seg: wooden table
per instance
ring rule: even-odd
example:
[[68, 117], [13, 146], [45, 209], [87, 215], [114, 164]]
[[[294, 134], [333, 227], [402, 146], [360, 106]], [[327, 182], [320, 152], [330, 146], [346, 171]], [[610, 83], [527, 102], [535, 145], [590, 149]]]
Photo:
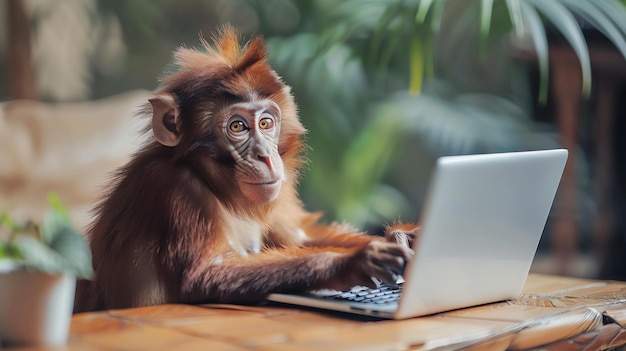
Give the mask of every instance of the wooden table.
[[473, 350], [524, 350], [528, 349], [553, 350], [598, 350], [618, 347], [626, 343], [626, 282], [587, 280], [546, 275], [531, 274], [526, 283], [523, 295], [518, 299], [430, 316], [399, 321], [376, 320], [333, 313], [271, 305], [258, 306], [212, 305], [193, 306], [183, 305], [165, 305], [142, 308], [78, 314], [72, 320], [70, 340], [65, 349], [72, 350], [321, 350], [446, 350], [463, 348]]

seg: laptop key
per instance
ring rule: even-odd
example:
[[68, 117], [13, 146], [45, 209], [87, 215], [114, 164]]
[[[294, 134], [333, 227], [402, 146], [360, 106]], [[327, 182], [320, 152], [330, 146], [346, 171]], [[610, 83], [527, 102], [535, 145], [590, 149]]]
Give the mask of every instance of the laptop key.
[[334, 295], [325, 296], [324, 299], [335, 300], [346, 300], [354, 302], [382, 304], [396, 302], [400, 299], [401, 286], [396, 286], [383, 284], [376, 288], [356, 287], [348, 291]]

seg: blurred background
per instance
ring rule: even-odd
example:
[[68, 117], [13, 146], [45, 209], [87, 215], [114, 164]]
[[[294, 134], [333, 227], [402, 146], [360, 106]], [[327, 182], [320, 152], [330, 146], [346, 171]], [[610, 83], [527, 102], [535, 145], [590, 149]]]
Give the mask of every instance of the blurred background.
[[626, 11], [623, 0], [319, 0], [5, 0], [0, 3], [0, 66], [0, 192], [0, 208], [20, 218], [39, 219], [47, 192], [55, 190], [74, 213], [75, 226], [82, 229], [89, 221], [89, 211], [110, 171], [125, 163], [138, 144], [137, 127], [131, 116], [158, 85], [158, 77], [171, 69], [171, 52], [178, 46], [197, 47], [200, 32], [207, 38], [223, 23], [231, 23], [246, 38], [261, 33], [267, 40], [271, 62], [287, 84], [292, 86], [308, 136], [310, 163], [301, 184], [301, 196], [309, 210], [326, 212], [325, 220], [347, 221], [374, 233], [396, 220], [417, 222], [435, 158], [446, 155], [526, 150], [565, 147], [570, 151], [570, 159], [532, 270], [586, 277], [626, 279], [626, 141], [621, 136], [626, 128], [623, 116], [626, 111]]

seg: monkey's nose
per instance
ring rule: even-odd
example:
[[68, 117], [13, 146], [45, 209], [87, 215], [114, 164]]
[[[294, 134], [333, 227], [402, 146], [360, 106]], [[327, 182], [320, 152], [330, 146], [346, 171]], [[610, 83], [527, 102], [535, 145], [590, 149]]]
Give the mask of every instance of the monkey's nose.
[[273, 170], [273, 167], [271, 159], [269, 156], [258, 155], [258, 159], [266, 164], [269, 169], [269, 170]]

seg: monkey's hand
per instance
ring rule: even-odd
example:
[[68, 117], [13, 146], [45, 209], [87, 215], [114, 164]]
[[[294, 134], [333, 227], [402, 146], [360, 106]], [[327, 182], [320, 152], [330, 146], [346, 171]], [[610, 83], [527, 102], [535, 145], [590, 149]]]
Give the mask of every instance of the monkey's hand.
[[413, 245], [414, 242], [417, 238], [421, 229], [421, 227], [414, 224], [397, 224], [392, 226], [387, 227], [385, 231], [385, 238], [387, 242], [397, 243], [398, 244], [408, 248], [414, 248]]
[[375, 240], [360, 249], [346, 256], [341, 257], [343, 261], [337, 276], [331, 282], [329, 288], [342, 291], [358, 285], [371, 287], [375, 287], [376, 285], [372, 278], [373, 277], [387, 284], [395, 284], [397, 280], [398, 276], [402, 274], [407, 261], [413, 256], [413, 252], [410, 248], [394, 243]]

